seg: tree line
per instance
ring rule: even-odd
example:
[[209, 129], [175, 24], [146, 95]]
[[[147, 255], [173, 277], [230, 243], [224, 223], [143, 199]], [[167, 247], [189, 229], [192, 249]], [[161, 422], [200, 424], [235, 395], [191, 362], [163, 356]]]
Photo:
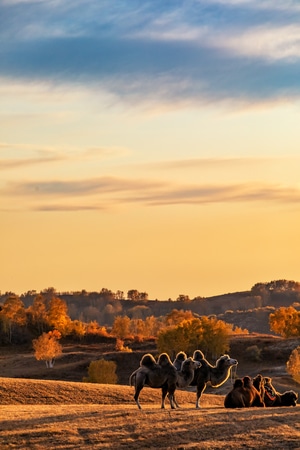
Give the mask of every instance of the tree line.
[[[187, 304], [185, 309], [179, 310], [175, 308], [166, 314], [158, 317], [141, 314], [137, 317], [130, 317], [120, 311], [115, 311], [113, 323], [111, 327], [104, 326], [95, 319], [88, 322], [78, 319], [72, 319], [69, 314], [67, 303], [52, 290], [47, 290], [36, 295], [30, 304], [26, 307], [22, 299], [14, 294], [8, 296], [0, 307], [0, 324], [1, 332], [0, 343], [23, 343], [45, 332], [56, 330], [64, 337], [69, 337], [80, 340], [88, 336], [114, 336], [121, 339], [134, 339], [139, 340], [157, 338], [162, 329], [171, 329], [183, 323], [202, 319], [201, 327], [205, 328], [203, 322], [205, 314], [200, 316], [192, 311]], [[269, 315], [270, 330], [284, 337], [300, 336], [300, 311], [290, 306], [288, 307], [280, 307]], [[217, 319], [216, 317], [210, 316], [210, 321], [216, 324], [227, 323]], [[235, 326], [231, 325], [230, 333], [234, 331]], [[184, 331], [182, 328], [182, 336], [180, 340], [184, 340]], [[235, 327], [238, 332], [244, 331]]]

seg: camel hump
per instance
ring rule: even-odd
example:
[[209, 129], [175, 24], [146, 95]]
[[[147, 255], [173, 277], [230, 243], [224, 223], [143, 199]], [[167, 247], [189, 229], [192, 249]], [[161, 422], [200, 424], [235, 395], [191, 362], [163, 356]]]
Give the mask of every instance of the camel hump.
[[238, 388], [243, 387], [243, 380], [239, 378], [237, 378], [234, 383], [233, 388], [233, 389], [237, 389]]
[[187, 356], [185, 352], [181, 351], [179, 352], [178, 352], [176, 356], [176, 360], [183, 361], [188, 358], [187, 357]]
[[163, 353], [159, 355], [157, 363], [162, 366], [168, 365], [172, 365], [172, 363], [168, 354], [167, 353]]
[[151, 368], [156, 365], [156, 363], [155, 359], [151, 353], [143, 355], [143, 356], [140, 362], [140, 366], [144, 366], [148, 368]]
[[193, 359], [197, 361], [201, 361], [200, 362], [205, 359], [204, 356], [203, 352], [200, 350], [195, 350], [193, 354]]
[[248, 376], [244, 376], [243, 379], [243, 384], [245, 388], [249, 387], [248, 388], [253, 386], [251, 378]]

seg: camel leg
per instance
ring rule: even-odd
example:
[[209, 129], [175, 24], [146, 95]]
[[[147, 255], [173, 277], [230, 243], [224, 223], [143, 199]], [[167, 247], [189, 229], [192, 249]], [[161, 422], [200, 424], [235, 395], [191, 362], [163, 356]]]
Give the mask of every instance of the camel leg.
[[136, 390], [134, 395], [134, 399], [139, 409], [142, 409], [140, 404], [139, 401], [139, 395], [142, 389], [142, 387], [136, 387]]
[[170, 405], [172, 409], [176, 409], [177, 403], [175, 399], [175, 389], [171, 388], [173, 389], [169, 389], [168, 398], [169, 396]]
[[162, 398], [161, 409], [165, 409], [165, 399], [168, 392], [168, 390], [167, 386], [163, 386], [162, 389]]
[[177, 408], [180, 408], [180, 406], [177, 401], [175, 396], [175, 392], [173, 395], [173, 399], [174, 403]]
[[197, 385], [196, 404], [196, 409], [199, 409], [200, 407], [200, 402], [201, 396], [203, 392], [204, 391], [206, 386], [205, 383], [200, 383], [202, 384]]
[[168, 393], [168, 396], [170, 403], [172, 409], [176, 409], [176, 407], [174, 403], [173, 397], [174, 395], [175, 389], [169, 389], [167, 385], [166, 385], [162, 387], [162, 399], [161, 408], [164, 409], [165, 409], [165, 399]]

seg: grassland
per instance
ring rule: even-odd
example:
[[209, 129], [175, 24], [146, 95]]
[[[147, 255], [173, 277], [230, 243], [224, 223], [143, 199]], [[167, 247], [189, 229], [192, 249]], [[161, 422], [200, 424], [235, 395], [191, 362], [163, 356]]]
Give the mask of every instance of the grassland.
[[243, 448], [252, 449], [300, 449], [300, 407], [280, 408], [257, 408], [230, 410], [223, 408], [223, 395], [204, 394], [201, 409], [195, 410], [195, 392], [178, 391], [177, 397], [181, 407], [172, 411], [168, 404], [165, 410], [160, 409], [160, 390], [145, 388], [142, 392], [140, 398], [143, 409], [139, 411], [133, 400], [133, 388], [128, 386], [91, 384], [76, 382], [0, 378], [0, 450], [11, 449], [57, 450], [64, 449], [174, 449], [178, 450], [191, 449], [229, 449], [239, 450]]
[[[160, 409], [160, 390], [145, 388], [139, 397], [143, 410], [138, 410], [133, 398], [134, 389], [128, 385], [128, 373], [138, 367], [140, 356], [146, 349], [125, 354], [116, 353], [108, 346], [84, 346], [65, 346], [63, 354], [50, 372], [41, 361], [36, 361], [30, 349], [2, 348], [0, 354], [0, 450], [15, 449], [21, 450], [102, 449], [118, 450], [123, 449], [168, 449], [172, 450], [217, 449], [235, 450], [248, 449], [300, 449], [300, 407], [256, 408], [229, 410], [223, 407], [224, 396], [231, 388], [231, 380], [217, 390], [208, 388], [202, 398], [200, 410], [195, 409], [195, 391], [178, 391], [176, 395], [181, 407], [172, 411], [167, 403], [165, 411]], [[293, 389], [299, 393], [299, 387], [285, 371], [285, 363], [292, 348], [299, 344], [295, 342], [259, 336], [249, 340], [243, 337], [232, 344], [231, 354], [239, 360], [238, 376], [262, 374], [272, 376], [279, 391]], [[117, 361], [119, 372], [118, 385], [107, 385], [82, 383], [82, 377], [86, 375], [89, 362], [103, 356]], [[247, 358], [245, 349], [254, 343], [262, 349], [262, 360], [255, 363]]]

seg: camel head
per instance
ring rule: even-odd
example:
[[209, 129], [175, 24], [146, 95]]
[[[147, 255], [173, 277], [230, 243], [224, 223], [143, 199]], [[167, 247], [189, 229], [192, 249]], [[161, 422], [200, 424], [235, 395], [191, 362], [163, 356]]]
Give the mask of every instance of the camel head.
[[238, 364], [238, 362], [236, 359], [230, 358], [230, 356], [226, 354], [222, 356], [217, 360], [216, 365], [217, 367], [221, 367], [220, 366], [229, 368]]
[[291, 390], [289, 391], [287, 391], [280, 395], [281, 405], [284, 406], [297, 406], [298, 395], [295, 391]]
[[201, 363], [198, 361], [193, 360], [190, 356], [189, 358], [185, 359], [182, 364], [181, 369], [182, 373], [183, 372], [187, 370], [189, 371], [191, 370], [193, 371], [197, 369], [201, 366]]

